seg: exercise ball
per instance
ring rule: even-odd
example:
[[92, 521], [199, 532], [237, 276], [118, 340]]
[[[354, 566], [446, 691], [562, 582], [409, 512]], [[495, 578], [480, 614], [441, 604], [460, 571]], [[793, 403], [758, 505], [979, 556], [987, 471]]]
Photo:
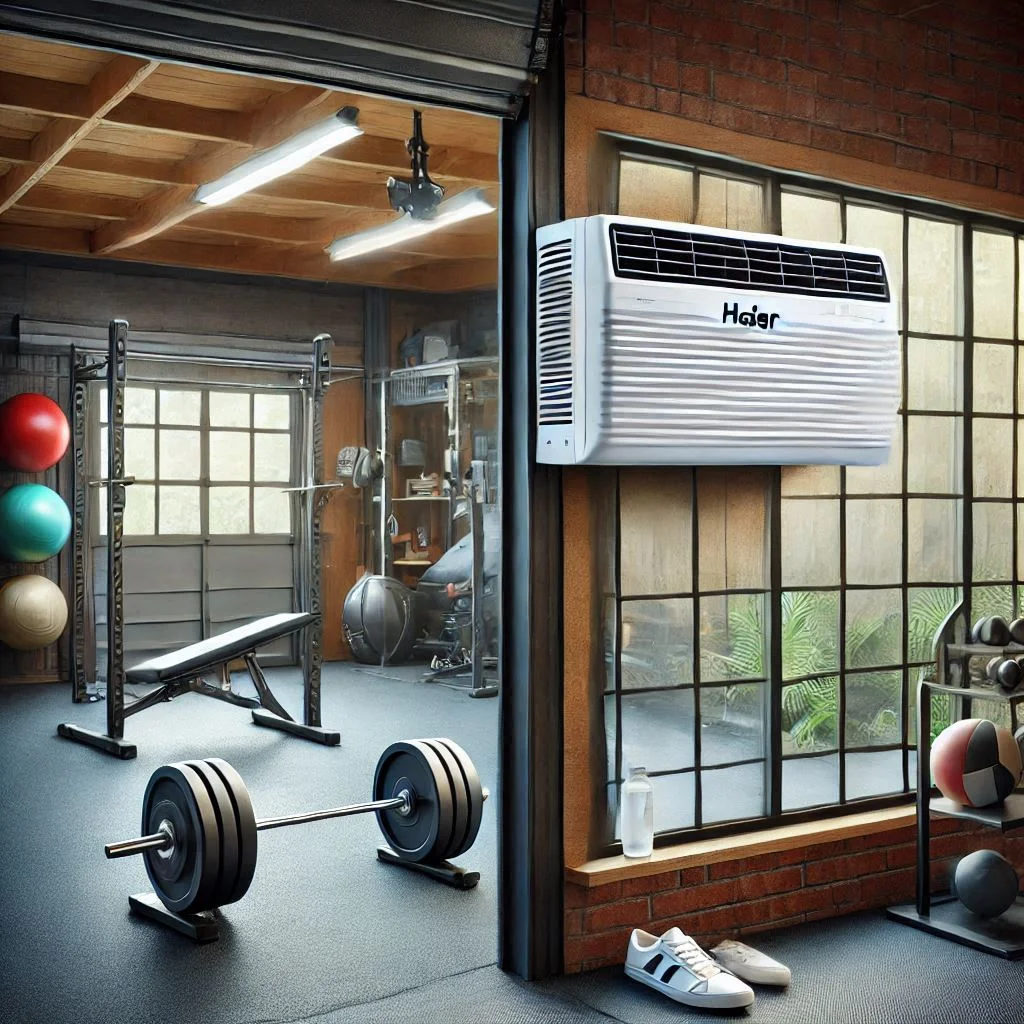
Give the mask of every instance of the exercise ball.
[[1021, 752], [1010, 730], [983, 719], [966, 719], [954, 723], [942, 731], [932, 745], [930, 757], [931, 772], [935, 784], [946, 798], [962, 805], [980, 807], [1001, 803], [1013, 790], [1022, 775]]
[[7, 581], [0, 589], [0, 641], [17, 650], [30, 651], [45, 647], [52, 643], [63, 633], [68, 617], [68, 607], [60, 587], [46, 577], [39, 575], [22, 575]]
[[396, 579], [386, 576], [368, 574], [363, 576], [350, 590], [343, 605], [343, 632], [354, 657], [359, 661], [370, 664], [387, 664], [403, 662], [409, 657], [416, 639], [415, 597], [412, 591]]
[[59, 406], [47, 396], [37, 393], [23, 393], [11, 397], [0, 406], [0, 456], [12, 468], [26, 472], [41, 472], [56, 464], [67, 450], [70, 434], [67, 418]]
[[0, 554], [11, 562], [43, 562], [62, 549], [69, 537], [71, 529], [71, 516], [66, 504], [56, 492], [42, 484], [24, 483], [10, 488], [0, 499]]
[[962, 858], [955, 867], [952, 883], [953, 893], [966, 908], [981, 917], [992, 918], [1004, 913], [1016, 900], [1019, 890], [1019, 878], [1013, 866], [1004, 856], [994, 850], [980, 849]]

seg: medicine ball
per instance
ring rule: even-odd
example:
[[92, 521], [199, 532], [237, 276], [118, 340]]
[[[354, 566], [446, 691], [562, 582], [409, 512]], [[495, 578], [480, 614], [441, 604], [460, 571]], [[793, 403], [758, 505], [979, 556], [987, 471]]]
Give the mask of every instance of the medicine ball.
[[71, 515], [65, 502], [54, 490], [41, 484], [33, 483], [22, 483], [11, 488], [0, 497], [0, 556], [12, 562], [38, 563], [50, 558], [62, 549], [71, 535]]
[[1021, 751], [1009, 730], [984, 719], [966, 719], [954, 723], [942, 731], [932, 745], [930, 757], [931, 773], [935, 784], [946, 798], [962, 805], [980, 807], [1001, 803], [1013, 790], [1022, 775]]
[[1013, 865], [996, 850], [980, 849], [962, 858], [955, 867], [952, 882], [953, 893], [966, 908], [981, 917], [992, 918], [1004, 913], [1016, 900], [1019, 889], [1019, 879]]
[[12, 468], [25, 472], [41, 472], [55, 465], [66, 452], [71, 434], [66, 416], [58, 405], [46, 395], [30, 392], [14, 395], [0, 405], [0, 457]]
[[343, 607], [343, 632], [355, 659], [366, 664], [388, 664], [401, 663], [409, 657], [416, 639], [415, 598], [413, 592], [396, 579], [386, 576], [368, 574], [362, 577], [347, 594]]
[[63, 632], [67, 623], [68, 611], [66, 600], [59, 586], [46, 577], [39, 575], [22, 575], [6, 581], [0, 589], [0, 641], [17, 650], [28, 651], [40, 649], [54, 642]]

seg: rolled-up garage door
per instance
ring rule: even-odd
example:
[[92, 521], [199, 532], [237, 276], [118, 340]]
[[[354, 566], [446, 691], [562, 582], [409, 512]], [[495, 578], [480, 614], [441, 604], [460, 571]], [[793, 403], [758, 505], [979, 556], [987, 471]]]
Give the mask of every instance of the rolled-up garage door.
[[516, 113], [536, 73], [545, 66], [554, 0], [209, 0], [0, 0], [0, 28], [167, 59], [343, 86], [507, 116]]

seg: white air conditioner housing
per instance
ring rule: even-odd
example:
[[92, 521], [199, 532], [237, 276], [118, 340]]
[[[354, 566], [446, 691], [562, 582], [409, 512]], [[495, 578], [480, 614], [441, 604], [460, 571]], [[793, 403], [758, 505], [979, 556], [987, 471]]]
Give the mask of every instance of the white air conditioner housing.
[[879, 250], [669, 222], [601, 215], [566, 221], [537, 230], [537, 459], [554, 464], [825, 464], [880, 465], [888, 460], [900, 393], [900, 362], [897, 317], [883, 254]]

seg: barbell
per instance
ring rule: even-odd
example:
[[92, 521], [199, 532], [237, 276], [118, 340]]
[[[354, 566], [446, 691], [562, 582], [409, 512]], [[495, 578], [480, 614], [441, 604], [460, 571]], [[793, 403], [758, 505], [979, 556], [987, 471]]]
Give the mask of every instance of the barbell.
[[154, 892], [168, 909], [178, 914], [196, 913], [235, 902], [247, 893], [256, 867], [258, 831], [374, 811], [386, 842], [401, 860], [437, 865], [468, 850], [478, 834], [487, 793], [467, 752], [448, 738], [399, 741], [390, 745], [381, 755], [374, 774], [371, 802], [257, 820], [245, 783], [230, 763], [218, 758], [180, 762], [159, 767], [152, 774], [143, 797], [142, 836], [104, 846], [108, 859], [142, 854]]

